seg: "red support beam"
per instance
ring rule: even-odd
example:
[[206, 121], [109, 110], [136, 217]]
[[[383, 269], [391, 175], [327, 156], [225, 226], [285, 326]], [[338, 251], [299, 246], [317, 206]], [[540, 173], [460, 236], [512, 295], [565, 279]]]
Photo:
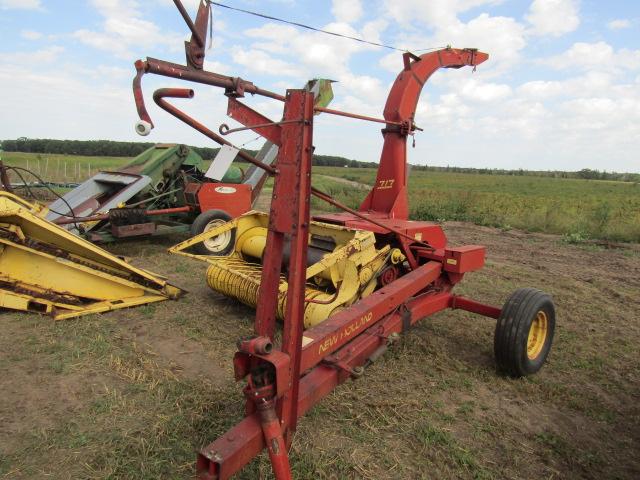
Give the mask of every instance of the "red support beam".
[[304, 332], [306, 346], [303, 350], [301, 369], [303, 372], [316, 365], [329, 355], [339, 349], [365, 330], [374, 325], [385, 316], [392, 312], [409, 299], [425, 289], [440, 276], [442, 269], [442, 264], [437, 262], [429, 262], [417, 269], [399, 278], [392, 283], [376, 291], [369, 296], [353, 305], [348, 309], [339, 312], [320, 324]]
[[501, 309], [493, 306], [481, 303], [465, 297], [453, 295], [451, 299], [451, 303], [450, 307], [453, 309], [460, 309], [492, 318], [498, 319], [501, 313]]
[[[302, 416], [350, 376], [349, 372], [335, 365], [339, 364], [352, 369], [363, 364], [383, 345], [392, 333], [401, 333], [424, 317], [448, 308], [452, 297], [449, 292], [434, 292], [415, 297], [404, 303], [406, 310], [395, 311], [356, 337], [333, 354], [334, 365], [320, 364], [316, 366], [300, 379], [299, 394], [297, 402], [297, 416]], [[197, 460], [197, 475], [199, 480], [225, 480], [240, 470], [265, 448], [265, 444], [260, 424], [259, 413], [253, 413], [216, 440], [201, 450]]]
[[[271, 208], [271, 217], [276, 211], [276, 222], [286, 223], [290, 230], [290, 257], [288, 269], [288, 281], [287, 299], [283, 329], [282, 351], [290, 357], [290, 389], [281, 400], [280, 409], [280, 419], [289, 441], [296, 428], [301, 356], [306, 283], [307, 255], [310, 215], [311, 170], [313, 146], [313, 134], [314, 94], [304, 90], [288, 90], [283, 121], [299, 120], [301, 122], [282, 124], [282, 143], [277, 164], [278, 173], [276, 180], [278, 191], [274, 183], [274, 197]], [[267, 256], [267, 264], [272, 261]]]
[[270, 142], [279, 146], [281, 145], [281, 138], [282, 128], [267, 117], [254, 110], [240, 102], [233, 97], [229, 97], [228, 104], [227, 115], [247, 127], [266, 124], [267, 126], [252, 128], [253, 131], [265, 138]]

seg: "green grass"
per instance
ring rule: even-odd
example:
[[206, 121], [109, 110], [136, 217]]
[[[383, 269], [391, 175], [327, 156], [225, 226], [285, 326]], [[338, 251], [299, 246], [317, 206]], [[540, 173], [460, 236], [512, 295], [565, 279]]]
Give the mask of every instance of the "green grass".
[[[2, 152], [1, 156], [2, 160], [6, 165], [23, 167], [30, 170], [49, 181], [60, 182], [77, 182], [85, 179], [101, 170], [113, 170], [127, 163], [131, 159], [126, 157], [96, 157], [54, 154], [40, 154], [16, 152]], [[31, 178], [26, 180], [36, 180]]]
[[[409, 187], [411, 215], [413, 219], [439, 221], [467, 221], [482, 225], [567, 235], [570, 243], [576, 243], [590, 239], [602, 239], [616, 241], [640, 242], [640, 185], [636, 183], [522, 176], [499, 176], [459, 173], [413, 171], [410, 176]], [[372, 185], [375, 179], [375, 169], [359, 169], [328, 167], [317, 167], [314, 172]], [[350, 191], [346, 198], [353, 203], [354, 192]], [[342, 199], [338, 191], [337, 199]]]
[[[583, 243], [593, 239], [629, 242], [640, 242], [640, 187], [638, 183], [526, 176], [486, 175], [466, 173], [413, 171], [410, 176], [409, 187], [411, 217], [416, 220], [443, 221], [466, 221], [487, 226], [564, 235], [566, 243]], [[36, 154], [4, 152], [1, 157], [6, 164], [27, 167], [51, 181], [80, 181], [100, 170], [116, 169], [131, 160], [123, 157], [89, 157], [47, 154]], [[370, 168], [314, 167], [313, 185], [351, 208], [357, 208], [375, 181], [376, 170]], [[327, 211], [336, 210], [315, 198], [311, 200], [313, 209]], [[338, 177], [349, 181], [343, 183], [330, 177]], [[361, 183], [360, 187], [350, 182]]]

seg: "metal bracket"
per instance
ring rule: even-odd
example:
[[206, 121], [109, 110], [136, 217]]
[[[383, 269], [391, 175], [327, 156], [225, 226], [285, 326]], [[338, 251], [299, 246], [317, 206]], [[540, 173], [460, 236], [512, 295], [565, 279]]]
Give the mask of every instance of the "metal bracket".
[[323, 359], [322, 363], [329, 365], [345, 372], [350, 376], [357, 378], [361, 377], [364, 373], [364, 367], [360, 366], [351, 367], [346, 363], [333, 355], [330, 355]]
[[401, 316], [402, 322], [402, 333], [404, 333], [411, 327], [412, 323], [412, 315], [411, 310], [407, 308], [406, 304], [403, 303], [400, 307]]
[[254, 367], [253, 361], [256, 360], [269, 364], [274, 368], [275, 376], [275, 397], [278, 398], [291, 388], [289, 381], [290, 371], [290, 356], [278, 350], [272, 350], [267, 354], [251, 354], [240, 351], [236, 352], [234, 356], [233, 362], [235, 377], [237, 381], [244, 379], [249, 375]]
[[220, 135], [227, 135], [229, 134], [247, 130], [254, 130], [267, 127], [278, 126], [286, 124], [298, 123], [302, 123], [305, 121], [301, 119], [296, 119], [294, 120], [290, 120], [277, 122], [273, 122], [236, 128], [230, 129], [228, 125], [224, 123], [220, 125], [219, 130]]

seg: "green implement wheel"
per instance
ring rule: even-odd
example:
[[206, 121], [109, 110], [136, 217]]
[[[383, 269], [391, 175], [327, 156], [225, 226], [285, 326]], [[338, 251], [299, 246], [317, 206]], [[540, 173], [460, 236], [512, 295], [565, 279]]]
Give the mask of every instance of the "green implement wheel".
[[536, 373], [543, 365], [550, 351], [553, 339], [555, 327], [555, 310], [551, 296], [541, 291], [531, 288], [517, 289], [507, 300], [504, 305], [496, 325], [494, 340], [494, 351], [498, 369], [510, 376], [520, 377]]

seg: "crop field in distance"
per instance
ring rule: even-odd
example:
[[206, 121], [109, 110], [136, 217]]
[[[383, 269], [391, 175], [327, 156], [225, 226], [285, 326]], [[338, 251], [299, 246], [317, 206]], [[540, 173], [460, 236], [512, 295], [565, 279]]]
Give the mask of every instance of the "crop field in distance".
[[[615, 241], [640, 242], [640, 184], [625, 182], [525, 176], [492, 175], [431, 171], [414, 171], [410, 173], [409, 188], [411, 218], [417, 220], [444, 221], [466, 221], [485, 226], [565, 235], [566, 239], [577, 243], [588, 238]], [[316, 167], [313, 172], [330, 177], [338, 177], [367, 186], [359, 189], [352, 184], [325, 184], [325, 190], [351, 207], [357, 207], [375, 181], [376, 169], [366, 168]]]
[[[575, 243], [590, 239], [606, 240], [616, 242], [640, 242], [640, 184], [631, 182], [509, 175], [494, 175], [431, 171], [411, 171], [409, 183], [411, 218], [417, 220], [444, 221], [466, 221], [485, 226], [564, 235], [567, 241]], [[89, 157], [49, 154], [37, 154], [4, 152], [1, 157], [6, 164], [28, 167], [49, 181], [64, 182], [80, 181], [100, 170], [116, 169], [130, 159], [122, 157]], [[314, 168], [314, 185], [352, 208], [358, 206], [375, 180], [376, 170], [372, 168], [351, 168], [318, 166]], [[311, 206], [317, 209], [329, 209], [315, 198]]]

